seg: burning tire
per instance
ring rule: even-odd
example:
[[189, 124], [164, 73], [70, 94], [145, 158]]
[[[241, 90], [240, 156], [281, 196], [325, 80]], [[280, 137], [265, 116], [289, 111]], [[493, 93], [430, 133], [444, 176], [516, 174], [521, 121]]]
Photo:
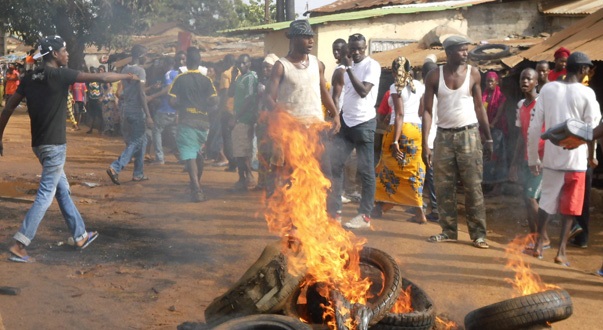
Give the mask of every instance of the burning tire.
[[312, 328], [308, 325], [294, 318], [280, 315], [265, 314], [263, 315], [253, 315], [232, 320], [224, 323], [213, 329], [215, 330], [293, 330], [311, 330]]
[[423, 290], [407, 279], [403, 279], [402, 286], [407, 289], [410, 285], [411, 302], [413, 311], [408, 313], [396, 313], [396, 314], [388, 312], [380, 321], [371, 328], [377, 330], [429, 330], [433, 328], [435, 321], [435, 309], [431, 300]]
[[572, 315], [573, 310], [571, 298], [566, 290], [550, 290], [542, 292], [507, 300], [480, 308], [473, 311], [466, 315], [464, 322], [467, 330], [487, 329], [496, 330], [511, 330], [563, 320]]
[[294, 276], [288, 273], [286, 257], [281, 253], [280, 242], [276, 242], [266, 247], [259, 258], [231, 288], [226, 293], [212, 301], [205, 311], [205, 319], [208, 324], [215, 325], [239, 317], [248, 315], [273, 313], [282, 310], [283, 306], [287, 299], [299, 285], [304, 274]]
[[[380, 321], [388, 312], [396, 301], [402, 287], [402, 279], [400, 270], [395, 260], [383, 251], [374, 248], [364, 247], [360, 254], [360, 264], [376, 268], [380, 273], [376, 276], [371, 276], [372, 280], [383, 281], [377, 296], [369, 300], [366, 305], [371, 310], [372, 317], [368, 325], [373, 325]], [[302, 288], [298, 287], [289, 298], [285, 306], [285, 314], [289, 315], [296, 318], [301, 318], [298, 301]]]

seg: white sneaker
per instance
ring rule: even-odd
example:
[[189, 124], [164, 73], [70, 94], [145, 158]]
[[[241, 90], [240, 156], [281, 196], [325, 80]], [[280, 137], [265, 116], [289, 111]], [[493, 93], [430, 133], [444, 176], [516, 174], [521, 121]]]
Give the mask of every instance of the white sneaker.
[[351, 199], [348, 198], [343, 195], [342, 194], [341, 199], [343, 204], [346, 204], [351, 202]]
[[359, 214], [353, 218], [348, 222], [344, 224], [344, 228], [345, 227], [349, 229], [353, 229], [370, 228], [370, 217], [364, 214]]

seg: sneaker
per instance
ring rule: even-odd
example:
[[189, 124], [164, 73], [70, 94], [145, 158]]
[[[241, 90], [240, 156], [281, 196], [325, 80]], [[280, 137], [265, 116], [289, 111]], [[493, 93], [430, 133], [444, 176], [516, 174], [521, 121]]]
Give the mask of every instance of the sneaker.
[[568, 242], [570, 246], [577, 247], [582, 249], [586, 249], [588, 246], [588, 244], [586, 243], [577, 241], [576, 238], [572, 238], [574, 239], [569, 240], [569, 242]]
[[345, 227], [349, 229], [353, 229], [370, 228], [370, 224], [371, 218], [368, 216], [364, 214], [359, 214], [353, 218], [348, 222], [344, 224], [344, 228]]
[[569, 235], [568, 240], [571, 240], [579, 234], [583, 232], [583, 228], [580, 225], [576, 224], [571, 228]]
[[352, 200], [343, 195], [341, 196], [342, 204], [347, 204], [351, 202], [352, 202]]
[[439, 222], [439, 214], [437, 213], [432, 212], [426, 216], [426, 219], [431, 222]]
[[489, 247], [489, 246], [484, 238], [477, 238], [477, 239], [473, 241], [473, 246], [477, 248], [484, 249], [488, 249]]
[[359, 192], [352, 192], [354, 193], [346, 194], [346, 197], [352, 201], [353, 202], [358, 203], [361, 199], [362, 196], [361, 195]]

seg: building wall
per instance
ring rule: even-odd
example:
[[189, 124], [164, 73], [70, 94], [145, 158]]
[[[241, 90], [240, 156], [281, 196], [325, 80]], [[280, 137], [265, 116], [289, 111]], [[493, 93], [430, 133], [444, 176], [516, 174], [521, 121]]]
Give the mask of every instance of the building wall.
[[566, 17], [560, 16], [551, 16], [546, 18], [546, 32], [552, 33], [560, 31], [577, 22], [586, 16], [570, 16]]
[[[289, 40], [286, 36], [286, 30], [279, 31], [275, 31], [271, 32], [265, 34], [264, 43], [264, 50], [265, 54], [273, 53], [280, 57], [286, 56], [289, 50]], [[316, 43], [312, 53], [316, 56], [316, 48], [317, 50]]]
[[544, 16], [538, 10], [538, 1], [529, 0], [527, 1], [516, 1], [499, 3], [499, 2], [481, 4], [467, 8], [462, 11], [463, 16], [468, 22], [468, 36], [475, 41], [490, 39], [501, 39], [510, 35], [529, 36], [535, 36], [542, 32], [547, 32]]

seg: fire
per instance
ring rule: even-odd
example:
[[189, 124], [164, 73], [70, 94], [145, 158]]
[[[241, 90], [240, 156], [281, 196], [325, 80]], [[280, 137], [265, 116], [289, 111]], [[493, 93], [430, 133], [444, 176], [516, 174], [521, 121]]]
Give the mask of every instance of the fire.
[[505, 281], [511, 283], [516, 290], [516, 292], [513, 297], [523, 296], [531, 294], [559, 288], [558, 286], [543, 283], [539, 275], [535, 273], [531, 270], [530, 264], [525, 261], [523, 251], [527, 245], [535, 246], [535, 236], [531, 234], [522, 238], [518, 236], [509, 244], [505, 250], [505, 253], [508, 260], [506, 267], [514, 271], [515, 271], [515, 278], [513, 279], [506, 278]]
[[436, 316], [436, 325], [435, 329], [442, 330], [454, 330], [459, 329], [459, 326], [453, 321], [449, 320], [447, 321], [442, 318], [438, 316]]
[[409, 285], [405, 290], [401, 292], [397, 299], [396, 303], [394, 305], [391, 309], [390, 312], [396, 314], [405, 313], [409, 313], [413, 311], [411, 300], [411, 286]]
[[324, 150], [320, 143], [320, 133], [328, 128], [328, 124], [318, 124], [307, 126], [283, 111], [270, 112], [269, 123], [271, 128], [268, 133], [274, 144], [282, 147], [286, 163], [283, 169], [285, 180], [284, 184], [278, 184], [273, 195], [268, 198], [265, 216], [270, 231], [284, 237], [289, 235], [300, 241], [298, 253], [287, 253], [289, 271], [296, 275], [305, 271], [309, 276], [309, 285], [318, 282], [325, 286], [327, 292], [320, 292], [328, 299], [330, 290], [337, 290], [351, 303], [366, 303], [367, 292], [371, 284], [369, 278], [361, 278], [359, 252], [366, 241], [343, 229], [341, 225], [329, 218], [326, 211], [326, 200], [330, 182], [321, 171], [318, 157]]

